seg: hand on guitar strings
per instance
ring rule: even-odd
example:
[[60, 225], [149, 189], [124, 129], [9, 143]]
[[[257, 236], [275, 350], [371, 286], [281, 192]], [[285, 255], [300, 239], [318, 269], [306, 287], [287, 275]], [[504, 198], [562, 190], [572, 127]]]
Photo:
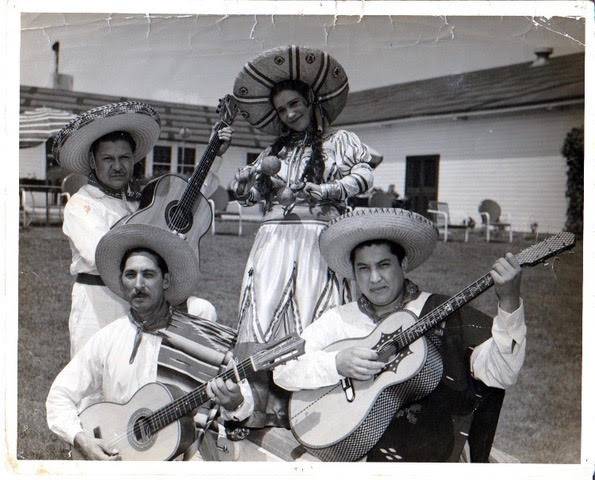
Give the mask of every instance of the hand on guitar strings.
[[499, 258], [494, 264], [490, 274], [494, 281], [496, 294], [499, 301], [500, 308], [506, 312], [511, 313], [518, 309], [520, 305], [521, 274], [521, 268], [515, 256], [508, 252], [505, 257]]
[[97, 439], [93, 438], [81, 431], [82, 432], [77, 433], [74, 439], [74, 446], [83, 456], [85, 458], [89, 460], [98, 460], [117, 461], [122, 460], [117, 449], [107, 447], [102, 439]]
[[228, 126], [224, 127], [217, 131], [218, 125], [215, 125], [212, 129], [211, 138], [216, 134], [217, 134], [222, 143], [217, 152], [217, 156], [222, 156], [227, 150], [230, 146], [233, 132], [232, 128]]
[[378, 355], [374, 350], [363, 347], [350, 347], [339, 352], [335, 357], [337, 372], [344, 377], [364, 381], [372, 379], [374, 375], [378, 374], [385, 365], [381, 362], [377, 361]]
[[243, 403], [244, 399], [238, 384], [229, 379], [225, 381], [220, 378], [216, 378], [208, 382], [206, 391], [209, 398], [217, 403], [230, 412], [235, 410]]

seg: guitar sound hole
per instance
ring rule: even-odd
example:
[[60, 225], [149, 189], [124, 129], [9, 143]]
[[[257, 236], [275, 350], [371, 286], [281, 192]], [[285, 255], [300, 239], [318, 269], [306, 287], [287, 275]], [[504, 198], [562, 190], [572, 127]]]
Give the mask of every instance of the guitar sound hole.
[[148, 418], [153, 412], [146, 408], [141, 408], [132, 414], [128, 422], [128, 440], [131, 447], [138, 451], [146, 451], [154, 445], [158, 437], [157, 432], [152, 433]]
[[178, 202], [175, 201], [168, 204], [165, 211], [166, 221], [168, 228], [182, 234], [186, 233], [192, 228], [192, 213], [178, 206]]
[[146, 417], [141, 417], [135, 422], [133, 430], [133, 434], [135, 439], [140, 443], [144, 443], [150, 439], [151, 435], [149, 422], [147, 421]]

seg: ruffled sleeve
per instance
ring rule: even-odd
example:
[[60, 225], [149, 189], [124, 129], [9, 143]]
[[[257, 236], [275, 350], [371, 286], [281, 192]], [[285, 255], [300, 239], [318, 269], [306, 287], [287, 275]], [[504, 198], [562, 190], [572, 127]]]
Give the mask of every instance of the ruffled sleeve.
[[329, 181], [333, 181], [340, 186], [342, 200], [368, 191], [373, 185], [373, 170], [369, 163], [371, 159], [371, 155], [366, 145], [362, 143], [358, 136], [351, 132], [344, 130], [339, 130], [331, 137], [332, 147], [334, 154], [334, 163], [329, 174]]

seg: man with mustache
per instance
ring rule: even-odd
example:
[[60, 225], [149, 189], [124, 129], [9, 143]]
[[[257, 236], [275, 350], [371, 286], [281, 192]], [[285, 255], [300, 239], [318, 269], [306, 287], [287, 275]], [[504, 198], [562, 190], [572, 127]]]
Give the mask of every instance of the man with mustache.
[[[70, 199], [64, 209], [63, 231], [68, 238], [72, 253], [70, 272], [75, 278], [69, 322], [71, 358], [94, 333], [126, 312], [128, 306], [106, 287], [98, 274], [95, 262], [95, 250], [100, 239], [119, 220], [137, 210], [141, 194], [133, 179], [134, 165], [145, 158], [159, 138], [161, 126], [159, 114], [149, 105], [134, 101], [128, 101], [98, 107], [83, 113], [67, 124], [57, 135], [54, 142], [54, 156], [58, 163], [67, 170], [87, 177], [87, 184], [80, 188]], [[205, 300], [192, 298], [193, 314], [212, 320], [216, 319], [214, 307]], [[218, 154], [222, 155], [229, 145], [231, 129], [223, 129], [218, 133], [223, 142]]]
[[[186, 300], [198, 280], [198, 260], [187, 242], [168, 231], [146, 225], [124, 225], [113, 228], [100, 242], [96, 254], [96, 264], [104, 282], [114, 294], [126, 300], [129, 306], [128, 312], [93, 335], [57, 376], [51, 387], [46, 404], [48, 425], [50, 429], [77, 449], [85, 458], [95, 460], [120, 460], [118, 447], [108, 447], [104, 439], [96, 438], [83, 431], [77, 414], [85, 407], [84, 400], [90, 397], [100, 401], [124, 404], [145, 384], [158, 381], [186, 392], [198, 387], [205, 377], [210, 378], [216, 375], [218, 365], [211, 367], [215, 372], [211, 375], [204, 375], [205, 358], [200, 356], [207, 348], [209, 357], [216, 357], [223, 364], [235, 338], [233, 330], [183, 313], [173, 307]], [[218, 379], [209, 382], [207, 389], [209, 396], [222, 407], [222, 420], [241, 421], [248, 417], [253, 407], [252, 395], [247, 382], [237, 383]], [[190, 446], [185, 455], [188, 460], [196, 449]]]

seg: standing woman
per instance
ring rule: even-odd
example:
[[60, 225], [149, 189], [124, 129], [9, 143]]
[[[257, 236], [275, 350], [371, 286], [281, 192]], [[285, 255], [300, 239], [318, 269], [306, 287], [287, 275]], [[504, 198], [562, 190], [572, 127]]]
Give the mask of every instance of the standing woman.
[[[265, 219], [257, 234], [244, 273], [240, 302], [237, 357], [289, 333], [300, 333], [325, 311], [350, 299], [350, 293], [346, 283], [329, 270], [318, 249], [318, 237], [327, 222], [345, 210], [347, 198], [364, 192], [372, 187], [373, 177], [368, 149], [355, 134], [344, 130], [328, 128], [345, 106], [349, 87], [346, 73], [334, 58], [319, 49], [290, 46], [267, 50], [245, 66], [235, 81], [234, 94], [238, 101], [241, 115], [254, 126], [277, 137], [273, 144], [264, 150], [253, 164], [241, 169], [236, 176], [234, 188], [239, 199], [248, 205], [265, 201]], [[286, 425], [286, 412], [282, 401], [273, 406], [267, 388], [255, 392], [258, 412], [252, 417], [251, 426]]]

